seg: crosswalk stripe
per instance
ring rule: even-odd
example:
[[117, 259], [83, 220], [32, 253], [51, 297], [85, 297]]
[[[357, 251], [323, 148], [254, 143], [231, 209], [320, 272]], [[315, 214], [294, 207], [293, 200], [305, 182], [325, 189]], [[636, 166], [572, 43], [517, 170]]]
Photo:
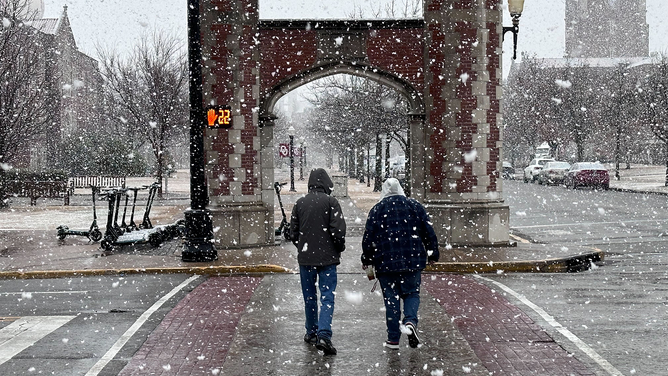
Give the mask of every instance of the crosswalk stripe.
[[77, 316], [30, 316], [28, 317], [22, 317], [0, 330], [0, 364], [3, 364], [25, 349], [31, 346], [39, 340], [43, 338], [76, 317]]

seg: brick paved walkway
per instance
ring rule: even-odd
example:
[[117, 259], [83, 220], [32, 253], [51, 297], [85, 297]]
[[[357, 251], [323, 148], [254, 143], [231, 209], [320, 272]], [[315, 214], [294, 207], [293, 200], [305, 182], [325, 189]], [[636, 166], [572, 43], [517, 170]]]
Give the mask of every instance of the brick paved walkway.
[[466, 276], [458, 275], [437, 275], [423, 278], [424, 287], [441, 305], [449, 316], [454, 317], [454, 323], [487, 369], [494, 375], [597, 375], [593, 371], [560, 346], [538, 325], [529, 317], [500, 294]]
[[239, 321], [253, 293], [260, 282], [262, 278], [250, 277], [217, 277], [208, 279], [186, 296], [164, 319], [146, 341], [119, 375], [123, 376], [138, 375], [214, 375], [219, 373], [233, 339]]

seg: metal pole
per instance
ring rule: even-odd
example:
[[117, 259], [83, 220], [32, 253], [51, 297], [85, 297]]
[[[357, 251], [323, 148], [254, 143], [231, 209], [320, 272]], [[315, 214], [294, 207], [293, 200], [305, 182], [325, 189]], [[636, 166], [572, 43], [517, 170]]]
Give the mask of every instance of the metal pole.
[[303, 172], [304, 170], [304, 154], [303, 156], [304, 150], [303, 145], [300, 145], [300, 156], [299, 161], [300, 175], [299, 180], [302, 181], [304, 180]]
[[293, 135], [289, 135], [289, 144], [290, 172], [290, 192], [296, 192], [295, 186], [294, 183], [294, 151], [293, 147], [294, 143], [294, 137]]
[[204, 144], [203, 140], [204, 126], [206, 120], [203, 108], [201, 49], [200, 0], [188, 0], [188, 45], [190, 81], [189, 79], [190, 105], [190, 184], [191, 206], [184, 214], [186, 223], [184, 248], [182, 254], [182, 261], [202, 262], [217, 260], [217, 252], [213, 243], [213, 229], [210, 211], [206, 208], [209, 202], [205, 175]]

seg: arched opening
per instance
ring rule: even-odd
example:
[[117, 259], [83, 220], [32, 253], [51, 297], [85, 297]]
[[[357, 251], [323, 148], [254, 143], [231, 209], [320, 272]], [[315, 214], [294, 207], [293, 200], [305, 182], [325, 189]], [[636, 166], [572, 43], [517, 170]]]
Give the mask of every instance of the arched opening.
[[[375, 190], [379, 190], [383, 180], [390, 176], [400, 178], [410, 193], [415, 180], [413, 153], [411, 149], [413, 135], [424, 133], [411, 128], [423, 128], [424, 102], [413, 86], [396, 76], [375, 68], [355, 63], [336, 63], [322, 65], [296, 75], [270, 89], [261, 103], [260, 125], [264, 140], [271, 138], [274, 142], [263, 142], [262, 154], [275, 156], [267, 162], [272, 164], [273, 181], [287, 183], [281, 191], [283, 203], [288, 217], [290, 208], [296, 198], [289, 189], [296, 185], [296, 197], [307, 192], [307, 181], [310, 170], [315, 167], [322, 167], [348, 182], [349, 189], [362, 191], [365, 196], [374, 197], [369, 202], [375, 202], [378, 196], [371, 193]], [[290, 135], [288, 130], [291, 126], [293, 130], [293, 179], [290, 179], [290, 160], [288, 155]], [[275, 207], [275, 224], [280, 223], [282, 214], [277, 203], [270, 202], [267, 195], [263, 199], [268, 207]], [[303, 98], [315, 91], [322, 90], [330, 84], [335, 92], [319, 93], [315, 102]], [[338, 120], [327, 116], [327, 109], [336, 111], [335, 106], [340, 106]], [[366, 214], [368, 202], [358, 208]], [[328, 101], [321, 99], [329, 96], [337, 99]], [[335, 190], [334, 194], [344, 194]], [[264, 170], [268, 170], [265, 162]]]

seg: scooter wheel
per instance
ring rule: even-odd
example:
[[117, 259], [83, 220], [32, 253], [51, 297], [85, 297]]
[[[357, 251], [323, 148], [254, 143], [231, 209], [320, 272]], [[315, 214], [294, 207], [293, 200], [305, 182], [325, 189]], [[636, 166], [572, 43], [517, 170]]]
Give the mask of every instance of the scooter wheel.
[[100, 244], [101, 248], [105, 250], [106, 251], [111, 251], [112, 247], [110, 242], [106, 240], [103, 240]]
[[160, 232], [154, 232], [149, 235], [149, 242], [153, 247], [157, 247], [163, 242], [162, 235]]
[[92, 240], [94, 242], [100, 241], [102, 238], [102, 234], [100, 230], [98, 229], [93, 229], [90, 233], [90, 240]]
[[65, 239], [67, 235], [65, 234], [58, 234], [58, 238], [59, 240], [63, 240]]

